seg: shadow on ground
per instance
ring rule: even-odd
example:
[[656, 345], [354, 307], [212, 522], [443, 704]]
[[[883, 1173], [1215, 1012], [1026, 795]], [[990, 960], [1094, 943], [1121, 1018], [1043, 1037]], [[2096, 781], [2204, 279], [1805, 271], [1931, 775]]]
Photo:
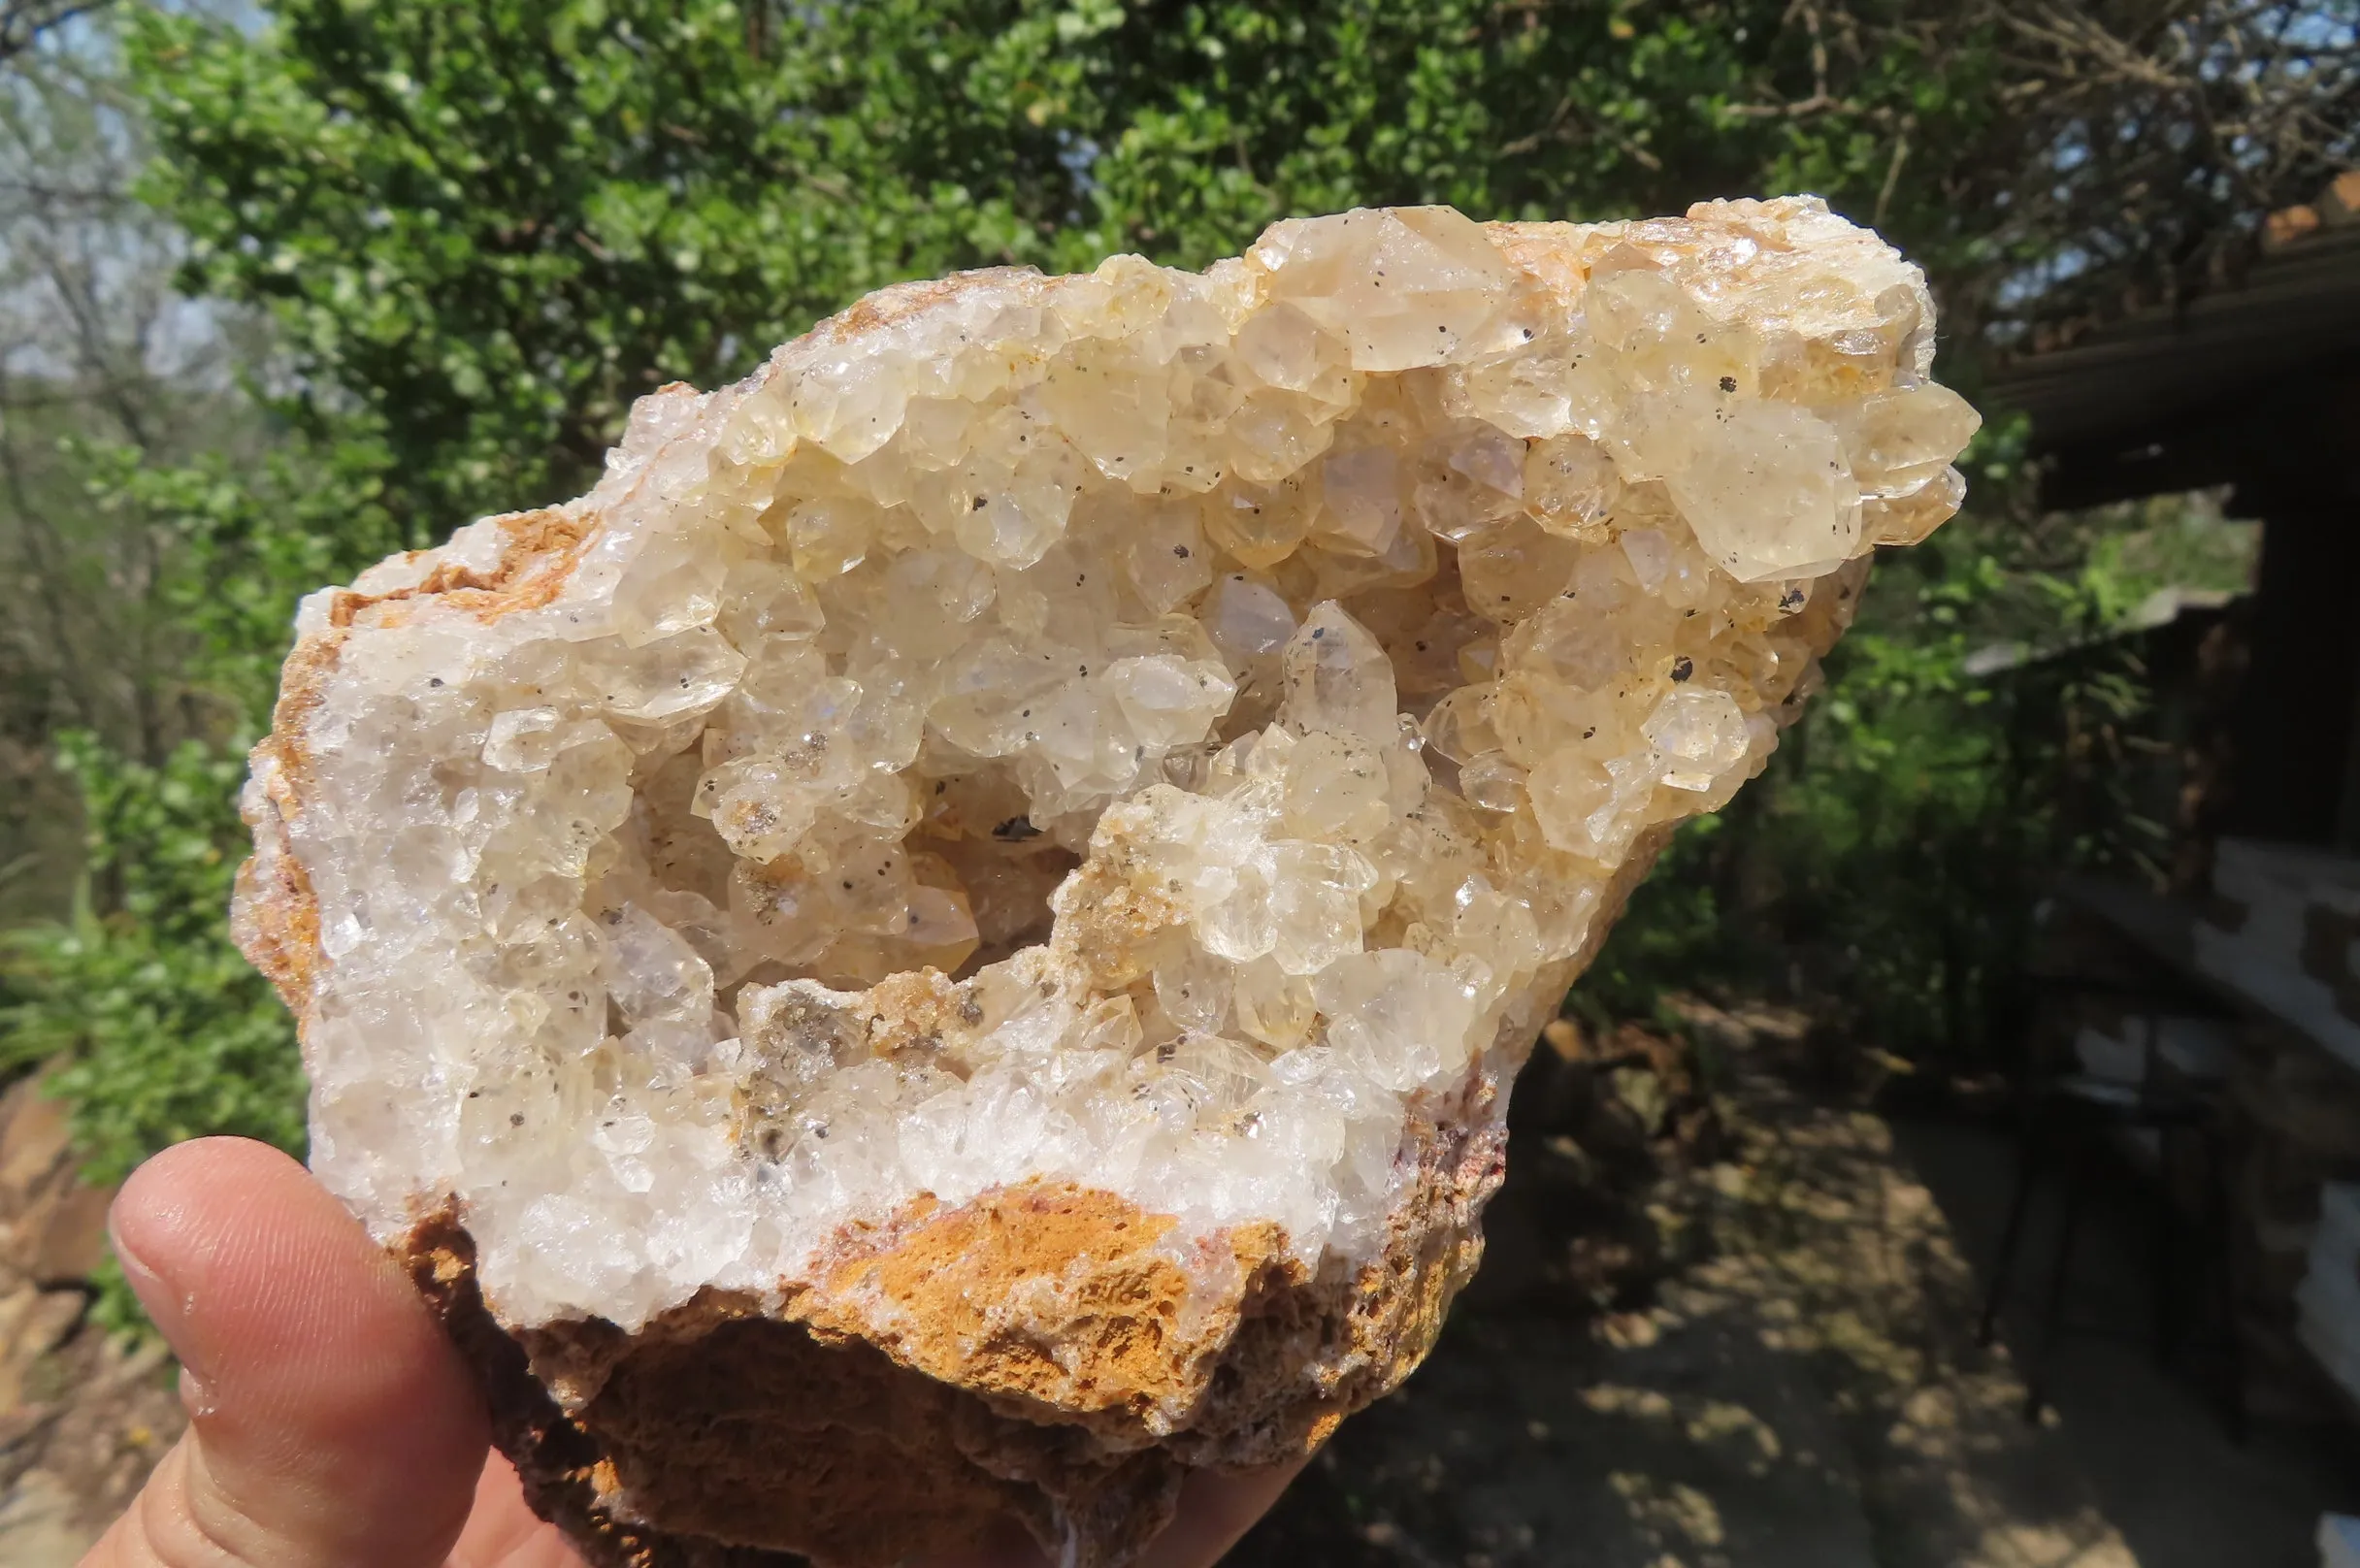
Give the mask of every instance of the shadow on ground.
[[[2071, 1318], [2126, 1331], [2119, 1337], [2074, 1334], [2058, 1341], [2048, 1382], [2064, 1451], [2134, 1552], [2140, 1568], [2311, 1568], [2319, 1561], [2314, 1533], [2319, 1513], [2360, 1511], [2360, 1445], [2345, 1428], [2257, 1418], [2243, 1442], [2234, 1441], [2197, 1365], [2158, 1366], [2150, 1333], [2154, 1313], [2147, 1237], [2153, 1222], [2151, 1198], [2125, 1168], [2106, 1166], [2088, 1200], [2068, 1297]], [[1905, 1122], [1895, 1126], [1900, 1147], [1932, 1191], [1963, 1249], [1986, 1270], [1995, 1253], [2012, 1177], [2013, 1144], [1995, 1128], [1951, 1123]], [[2001, 1323], [2005, 1341], [2031, 1355], [2040, 1291], [2045, 1290], [2060, 1207], [2052, 1191], [2035, 1207], [2021, 1254], [2025, 1277]]]
[[[2023, 1388], [2006, 1355], [1973, 1345], [1977, 1283], [1942, 1207], [1910, 1168], [1882, 1118], [1802, 1095], [1745, 1056], [1721, 1098], [1729, 1157], [1662, 1179], [1647, 1202], [1676, 1265], [1638, 1309], [1616, 1312], [1531, 1287], [1551, 1252], [1577, 1244], [1536, 1175], [1538, 1140], [1512, 1141], [1509, 1178], [1489, 1224], [1495, 1251], [1427, 1365], [1396, 1395], [1354, 1420], [1230, 1560], [1242, 1568], [1360, 1565], [1635, 1568], [2296, 1568], [2281, 1544], [2308, 1538], [2321, 1502], [2312, 1487], [2245, 1495], [2245, 1479], [2192, 1458], [2171, 1474], [2171, 1508], [2118, 1530], [2126, 1474], [2144, 1464], [2134, 1406], [2119, 1428], [2089, 1421], [2061, 1388], [2066, 1419], [2030, 1426], [2020, 1417]], [[2211, 1521], [2202, 1550], [2173, 1540], [2176, 1514]], [[1960, 1177], [2005, 1193], [2006, 1165]]]

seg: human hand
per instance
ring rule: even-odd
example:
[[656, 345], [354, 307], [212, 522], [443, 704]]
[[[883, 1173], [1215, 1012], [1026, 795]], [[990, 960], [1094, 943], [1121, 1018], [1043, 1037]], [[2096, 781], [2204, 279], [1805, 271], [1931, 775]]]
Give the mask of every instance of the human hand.
[[[180, 1360], [190, 1425], [132, 1505], [82, 1560], [90, 1568], [582, 1568], [562, 1535], [530, 1513], [513, 1469], [489, 1445], [485, 1413], [473, 1380], [414, 1289], [335, 1199], [284, 1154], [246, 1140], [211, 1137], [159, 1154], [131, 1176], [114, 1205], [111, 1230], [128, 1281]], [[1189, 1479], [1176, 1523], [1151, 1548], [1139, 1568], [1206, 1568], [1270, 1506], [1294, 1473], [1290, 1467], [1230, 1477], [1202, 1472]], [[959, 1568], [1022, 1568], [1045, 1561], [1021, 1534], [978, 1546]]]

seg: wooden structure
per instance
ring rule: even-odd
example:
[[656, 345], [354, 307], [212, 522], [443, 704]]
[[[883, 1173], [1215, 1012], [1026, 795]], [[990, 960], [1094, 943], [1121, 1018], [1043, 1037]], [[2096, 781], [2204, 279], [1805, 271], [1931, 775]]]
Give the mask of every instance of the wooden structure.
[[2098, 329], [2063, 348], [2022, 356], [1992, 379], [1991, 401], [2029, 413], [2035, 450], [2048, 460], [2043, 500], [2059, 509], [2227, 484], [2232, 514], [2262, 519], [2264, 533], [2228, 831], [2243, 836], [2360, 851], [2360, 171], [2343, 176], [2316, 205], [2275, 226], [2287, 237], [2261, 254], [2244, 278], [2173, 310], [2143, 312]]
[[2320, 1233], [2321, 1192], [2360, 1177], [2360, 170], [2342, 177], [2315, 206], [2277, 215], [2270, 244], [2243, 278], [2171, 310], [2139, 313], [2007, 366], [1988, 387], [1992, 403], [2028, 412], [2048, 506], [2068, 508], [2226, 485], [2231, 514], [2262, 520], [2261, 556], [2253, 599], [2238, 612], [2245, 657], [2226, 722], [2227, 809], [2209, 823], [2195, 876], [2176, 879], [2176, 898], [2126, 885], [2066, 885], [2049, 937], [2056, 962], [2136, 992], [2206, 991], [2245, 1021], [2223, 1091], [2231, 1144], [2230, 1306], [2242, 1367], [2279, 1388], [2336, 1387], [2360, 1326], [2318, 1323], [2319, 1302], [2349, 1302], [2360, 1290], [2351, 1280], [2307, 1281]]

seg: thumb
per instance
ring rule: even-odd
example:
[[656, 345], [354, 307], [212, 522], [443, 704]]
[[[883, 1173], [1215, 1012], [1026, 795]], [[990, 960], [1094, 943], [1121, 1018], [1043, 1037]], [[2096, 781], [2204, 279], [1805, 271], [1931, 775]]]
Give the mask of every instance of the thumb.
[[454, 1352], [413, 1289], [344, 1210], [296, 1161], [261, 1144], [216, 1137], [179, 1146], [152, 1159], [128, 1180], [111, 1215], [116, 1250], [132, 1287], [180, 1358], [191, 1426], [125, 1515], [91, 1551], [82, 1568], [436, 1568], [464, 1525], [488, 1446], [481, 1403]]

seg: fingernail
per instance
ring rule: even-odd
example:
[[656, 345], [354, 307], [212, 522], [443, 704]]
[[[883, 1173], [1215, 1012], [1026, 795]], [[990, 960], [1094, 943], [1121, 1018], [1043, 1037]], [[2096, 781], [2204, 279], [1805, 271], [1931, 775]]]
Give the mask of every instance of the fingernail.
[[179, 1302], [159, 1274], [126, 1244], [111, 1213], [107, 1226], [109, 1242], [135, 1294], [158, 1327], [162, 1328], [180, 1315]]
[[198, 1377], [190, 1362], [190, 1348], [182, 1331], [191, 1303], [157, 1271], [125, 1243], [110, 1214], [108, 1225], [109, 1240], [129, 1286], [149, 1318], [182, 1362], [184, 1377]]

